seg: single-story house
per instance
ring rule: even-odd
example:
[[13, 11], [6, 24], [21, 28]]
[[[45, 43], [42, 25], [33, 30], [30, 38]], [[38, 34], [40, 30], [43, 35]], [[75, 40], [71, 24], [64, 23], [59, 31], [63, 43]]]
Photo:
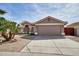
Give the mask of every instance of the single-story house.
[[22, 28], [24, 32], [31, 32], [36, 33], [37, 31], [38, 35], [62, 35], [64, 32], [64, 28], [65, 22], [63, 21], [50, 16], [48, 16], [34, 23], [30, 23], [26, 21], [20, 24], [23, 26]]
[[77, 36], [79, 36], [79, 22], [74, 22], [76, 23], [73, 23], [67, 26], [69, 28], [74, 28], [74, 34]]

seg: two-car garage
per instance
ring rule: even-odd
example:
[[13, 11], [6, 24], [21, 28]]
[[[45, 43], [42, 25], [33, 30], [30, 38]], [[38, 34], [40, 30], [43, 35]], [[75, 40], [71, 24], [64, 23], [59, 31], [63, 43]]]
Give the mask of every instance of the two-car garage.
[[58, 35], [62, 35], [63, 32], [64, 34], [64, 21], [62, 21], [53, 17], [48, 16], [48, 17], [45, 18], [41, 20], [36, 22], [35, 25], [35, 26], [37, 30], [38, 35], [52, 35], [57, 36]]
[[54, 25], [39, 25], [41, 26], [37, 26], [37, 30], [39, 35], [61, 35], [61, 34], [62, 30], [61, 32], [62, 27], [57, 25], [52, 26]]

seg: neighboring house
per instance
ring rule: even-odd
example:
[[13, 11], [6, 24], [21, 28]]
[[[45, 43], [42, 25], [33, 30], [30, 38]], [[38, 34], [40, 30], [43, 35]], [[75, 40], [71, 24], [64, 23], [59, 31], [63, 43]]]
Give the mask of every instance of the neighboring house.
[[74, 22], [76, 23], [73, 23], [67, 26], [68, 27], [75, 28], [79, 28], [79, 22]]
[[76, 23], [73, 23], [67, 26], [69, 28], [74, 28], [74, 31], [75, 35], [79, 36], [79, 22], [74, 22]]
[[[33, 32], [33, 33], [37, 32], [39, 36], [40, 35], [62, 35], [64, 32], [64, 28], [65, 22], [50, 16], [46, 17], [32, 24], [30, 22], [28, 25], [28, 22], [24, 22], [23, 25], [27, 32], [29, 29], [29, 32]], [[27, 30], [26, 27], [30, 28]]]

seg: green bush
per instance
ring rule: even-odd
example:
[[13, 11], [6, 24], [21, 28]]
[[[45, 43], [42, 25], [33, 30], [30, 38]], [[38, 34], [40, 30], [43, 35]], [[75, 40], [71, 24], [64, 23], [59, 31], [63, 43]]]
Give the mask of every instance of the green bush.
[[5, 29], [10, 29], [11, 31], [17, 33], [18, 31], [17, 26], [16, 28], [16, 23], [9, 20], [4, 19], [6, 18], [0, 17], [0, 32], [3, 32], [7, 30]]

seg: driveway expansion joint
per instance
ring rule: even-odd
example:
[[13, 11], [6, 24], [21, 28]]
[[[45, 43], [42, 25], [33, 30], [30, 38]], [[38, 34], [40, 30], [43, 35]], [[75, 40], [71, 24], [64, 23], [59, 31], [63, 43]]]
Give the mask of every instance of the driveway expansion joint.
[[64, 55], [62, 51], [58, 48], [55, 42], [53, 40], [53, 44], [54, 43], [56, 48], [59, 50], [62, 55]]

